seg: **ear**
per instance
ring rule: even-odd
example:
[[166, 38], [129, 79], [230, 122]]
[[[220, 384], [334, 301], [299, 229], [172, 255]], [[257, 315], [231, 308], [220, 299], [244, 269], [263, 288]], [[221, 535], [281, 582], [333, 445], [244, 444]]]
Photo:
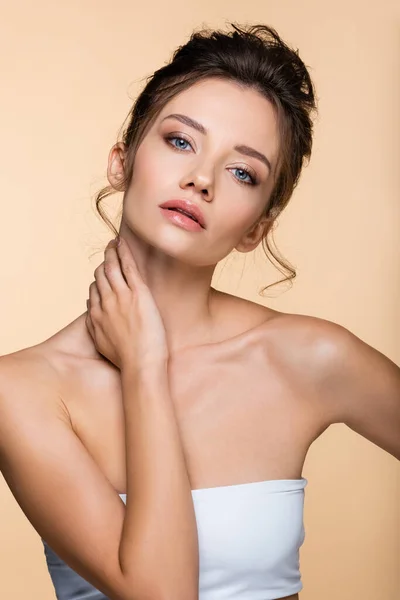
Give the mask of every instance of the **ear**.
[[272, 224], [273, 220], [264, 216], [257, 220], [255, 224], [246, 232], [240, 241], [235, 248], [240, 252], [245, 253], [249, 252], [256, 248], [258, 245], [267, 234]]
[[126, 150], [125, 145], [121, 142], [119, 142], [111, 148], [108, 159], [107, 177], [110, 184], [115, 190], [120, 191], [124, 191], [123, 183], [125, 171], [125, 164]]
[[243, 236], [239, 243], [235, 247], [238, 252], [250, 252], [256, 248], [261, 241], [267, 234], [272, 224], [273, 220], [269, 217], [262, 216], [250, 227]]

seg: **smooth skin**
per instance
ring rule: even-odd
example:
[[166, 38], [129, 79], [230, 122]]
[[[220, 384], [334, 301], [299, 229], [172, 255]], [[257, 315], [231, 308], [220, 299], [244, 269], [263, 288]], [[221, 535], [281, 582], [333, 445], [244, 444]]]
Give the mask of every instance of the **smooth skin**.
[[96, 283], [91, 285], [86, 324], [98, 351], [120, 369], [125, 424], [127, 495], [126, 510], [119, 550], [119, 560], [130, 598], [172, 598], [185, 600], [198, 599], [199, 579], [199, 563], [197, 529], [190, 484], [177, 422], [169, 389], [168, 372], [169, 353], [162, 319], [149, 289], [143, 280], [127, 244], [120, 238], [117, 253], [110, 242], [105, 263], [96, 271]]
[[[133, 181], [125, 194], [120, 234], [155, 305], [162, 320], [168, 352], [168, 391], [173, 409], [162, 423], [172, 432], [175, 417], [191, 490], [270, 479], [300, 479], [308, 448], [332, 423], [343, 423], [400, 460], [400, 370], [392, 361], [339, 325], [313, 317], [283, 313], [215, 290], [210, 283], [216, 264], [234, 248], [245, 253], [258, 245], [271, 224], [259, 218], [272, 189], [279, 144], [273, 107], [256, 92], [226, 81], [206, 80], [181, 93], [162, 110], [137, 151]], [[139, 590], [133, 590], [119, 561], [126, 509], [117, 494], [127, 492], [126, 420], [123, 373], [124, 360], [135, 361], [127, 350], [134, 346], [135, 317], [125, 331], [122, 313], [115, 304], [102, 340], [94, 335], [86, 312], [46, 341], [0, 358], [0, 467], [13, 495], [36, 530], [68, 564], [109, 597], [124, 600], [139, 599]], [[164, 220], [157, 204], [175, 197], [191, 199], [202, 208], [208, 228], [198, 233], [188, 232]], [[124, 167], [124, 148], [119, 143], [110, 150], [107, 175], [110, 183], [118, 190]], [[105, 261], [95, 271], [96, 288], [102, 272], [111, 279], [124, 269], [116, 261], [116, 249], [111, 246], [105, 251]], [[237, 144], [246, 144], [267, 155], [271, 170], [262, 162], [232, 149]], [[188, 115], [207, 128], [207, 135], [176, 119], [164, 118], [174, 113]], [[144, 520], [154, 515], [154, 504], [136, 507]], [[155, 392], [148, 382], [136, 389], [138, 397]], [[245, 166], [257, 179], [257, 184], [243, 183]], [[148, 587], [148, 598], [162, 598], [160, 589]], [[98, 313], [97, 327], [100, 332], [102, 316]], [[163, 333], [155, 325], [156, 337]]]

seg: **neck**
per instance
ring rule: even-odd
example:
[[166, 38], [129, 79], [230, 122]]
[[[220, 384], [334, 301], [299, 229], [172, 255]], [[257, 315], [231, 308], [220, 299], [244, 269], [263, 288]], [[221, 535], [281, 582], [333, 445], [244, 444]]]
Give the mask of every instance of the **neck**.
[[212, 277], [216, 266], [194, 267], [167, 255], [138, 237], [121, 222], [120, 234], [129, 246], [142, 278], [151, 291], [164, 323], [169, 347], [171, 353], [188, 346], [213, 342], [216, 324], [216, 308], [219, 292], [211, 287]]

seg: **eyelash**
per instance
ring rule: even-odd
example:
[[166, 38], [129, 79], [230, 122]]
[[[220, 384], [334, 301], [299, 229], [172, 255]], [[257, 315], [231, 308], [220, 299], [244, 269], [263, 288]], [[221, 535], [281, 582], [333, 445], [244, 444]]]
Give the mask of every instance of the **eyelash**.
[[[241, 184], [255, 186], [258, 182], [257, 178], [246, 168], [242, 167], [236, 167], [235, 169], [241, 170], [247, 174], [251, 178], [251, 183], [247, 181], [241, 180], [236, 177], [237, 181]], [[172, 146], [172, 148], [180, 152], [186, 151], [177, 147], [170, 143], [170, 140], [176, 139], [180, 139], [191, 145], [189, 141], [185, 138], [181, 136], [169, 135], [165, 136], [165, 138], [167, 141], [168, 145]]]

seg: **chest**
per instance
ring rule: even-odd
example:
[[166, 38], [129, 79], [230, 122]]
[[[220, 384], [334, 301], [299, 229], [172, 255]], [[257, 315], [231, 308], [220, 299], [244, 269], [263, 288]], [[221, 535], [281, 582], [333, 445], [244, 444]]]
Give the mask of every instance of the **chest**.
[[[231, 352], [225, 354], [203, 351], [191, 351], [171, 361], [169, 368], [170, 391], [193, 489], [273, 479], [300, 479], [305, 457], [319, 427], [318, 414], [312, 392], [293, 379], [287, 371], [282, 369], [263, 352], [254, 350], [246, 354]], [[124, 493], [126, 488], [125, 423], [119, 373], [100, 364], [93, 373], [91, 368], [79, 374], [75, 381], [68, 381], [68, 405], [75, 430], [97, 464], [118, 492]]]

